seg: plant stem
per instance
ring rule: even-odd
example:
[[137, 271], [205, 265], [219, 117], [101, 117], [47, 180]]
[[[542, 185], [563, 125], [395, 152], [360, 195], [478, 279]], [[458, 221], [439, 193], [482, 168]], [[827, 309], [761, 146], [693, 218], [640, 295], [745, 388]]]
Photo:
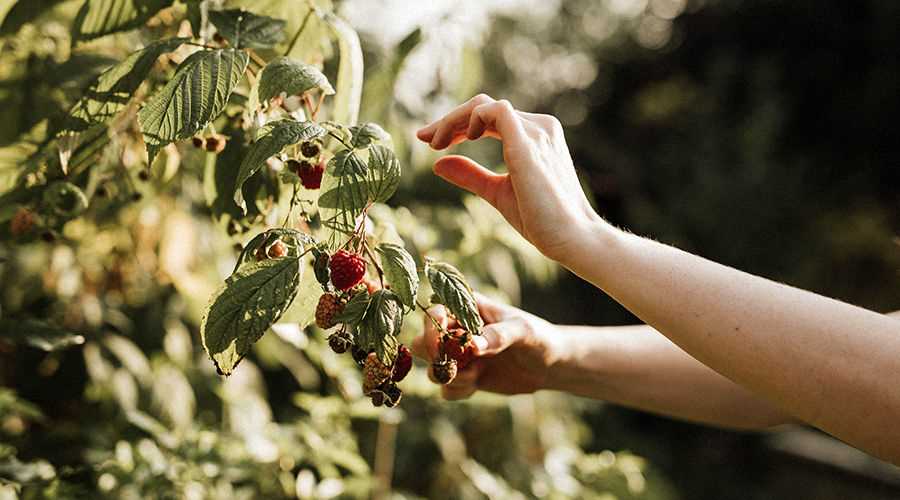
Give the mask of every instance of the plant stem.
[[384, 289], [384, 273], [381, 267], [378, 263], [371, 250], [368, 244], [364, 238], [363, 243], [363, 247], [365, 252], [369, 257], [374, 266], [378, 272], [380, 284]]
[[287, 56], [292, 52], [301, 35], [305, 29], [309, 20], [311, 16], [314, 12], [314, 7], [310, 4], [308, 13], [307, 13], [285, 52], [284, 55]]
[[428, 309], [424, 305], [417, 301], [416, 300], [416, 304], [431, 321], [434, 325], [440, 332], [445, 334], [446, 332], [443, 326], [429, 313]]

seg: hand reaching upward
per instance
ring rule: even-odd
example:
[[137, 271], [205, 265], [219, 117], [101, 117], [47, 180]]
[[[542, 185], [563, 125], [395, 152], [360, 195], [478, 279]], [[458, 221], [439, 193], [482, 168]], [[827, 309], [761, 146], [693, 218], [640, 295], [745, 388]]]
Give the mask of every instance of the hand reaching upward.
[[434, 166], [435, 173], [450, 182], [481, 197], [494, 206], [516, 230], [548, 257], [560, 260], [579, 245], [580, 238], [600, 219], [590, 206], [580, 186], [565, 140], [562, 127], [553, 116], [516, 111], [507, 100], [495, 100], [481, 93], [418, 132], [417, 137], [438, 151], [466, 140], [476, 140], [486, 135], [502, 141], [504, 159], [509, 173], [498, 175], [465, 156], [451, 155], [439, 159]]

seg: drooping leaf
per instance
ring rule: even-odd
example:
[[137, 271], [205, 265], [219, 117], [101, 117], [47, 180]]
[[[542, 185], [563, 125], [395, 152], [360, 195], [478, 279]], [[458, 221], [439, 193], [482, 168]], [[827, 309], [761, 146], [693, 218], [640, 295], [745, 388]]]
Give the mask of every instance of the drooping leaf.
[[41, 0], [13, 1], [5, 0], [5, 5], [8, 10], [4, 14], [2, 25], [0, 25], [0, 37], [17, 33], [23, 25], [34, 20], [64, 0]]
[[142, 49], [134, 52], [121, 62], [103, 72], [90, 86], [80, 100], [71, 108], [68, 119], [64, 126], [65, 131], [83, 131], [91, 125], [104, 123], [121, 110], [128, 102], [147, 76], [160, 55], [173, 51], [186, 42], [189, 38], [173, 38], [154, 42]]
[[332, 119], [337, 122], [355, 126], [358, 118], [362, 93], [364, 72], [363, 55], [359, 39], [357, 33], [348, 23], [334, 15], [326, 14], [325, 19], [338, 41], [339, 62], [336, 86], [336, 94]]
[[138, 116], [151, 164], [157, 151], [169, 143], [190, 137], [202, 129], [223, 110], [233, 89], [241, 79], [249, 60], [247, 52], [233, 49], [218, 49], [197, 51], [181, 63], [172, 79], [149, 100]]
[[339, 315], [335, 316], [334, 320], [338, 323], [343, 323], [349, 326], [356, 326], [362, 321], [370, 302], [370, 295], [365, 290], [353, 295]]
[[375, 249], [381, 256], [381, 264], [392, 291], [396, 293], [403, 304], [411, 309], [415, 308], [415, 302], [419, 284], [419, 278], [414, 259], [403, 246], [392, 243], [382, 243]]
[[141, 25], [162, 9], [172, 4], [174, 0], [86, 0], [77, 14], [73, 24], [73, 41], [88, 40], [116, 32], [132, 29]]
[[83, 344], [85, 340], [83, 336], [52, 325], [44, 321], [28, 319], [0, 319], [0, 338], [17, 343], [22, 343], [48, 352]]
[[261, 135], [249, 148], [239, 168], [235, 186], [234, 199], [238, 206], [246, 208], [241, 189], [245, 181], [264, 165], [267, 160], [281, 151], [284, 147], [323, 136], [327, 132], [320, 126], [312, 121], [300, 122], [289, 119], [283, 119], [266, 124], [261, 131]]
[[398, 187], [401, 173], [399, 162], [392, 150], [380, 145], [375, 145], [369, 148], [368, 170], [367, 174], [368, 180], [368, 197], [370, 201], [375, 202], [382, 203], [388, 200], [394, 193]]
[[285, 36], [284, 28], [287, 23], [283, 20], [257, 14], [241, 9], [229, 9], [209, 12], [209, 19], [216, 27], [220, 35], [226, 39], [236, 48], [269, 48], [281, 42]]
[[340, 151], [330, 160], [322, 181], [318, 203], [323, 225], [328, 228], [339, 233], [348, 234], [354, 231], [357, 219], [368, 202], [367, 168], [356, 152], [346, 149]]
[[280, 240], [288, 245], [288, 256], [297, 256], [305, 250], [315, 245], [316, 241], [311, 235], [292, 228], [272, 228], [258, 234], [246, 244], [239, 255], [233, 271], [233, 273], [237, 272], [240, 267], [254, 260], [257, 251], [262, 248], [266, 249], [277, 240]]
[[378, 124], [370, 122], [350, 127], [350, 131], [352, 135], [352, 144], [354, 148], [365, 148], [374, 143], [387, 142], [391, 142], [391, 136]]
[[390, 290], [381, 289], [375, 292], [372, 296], [364, 317], [359, 326], [360, 334], [360, 340], [364, 340], [363, 349], [374, 349], [381, 362], [387, 365], [391, 365], [396, 357], [398, 345], [397, 337], [401, 330], [403, 318], [403, 307], [397, 295]]
[[289, 96], [302, 94], [313, 89], [320, 89], [325, 95], [330, 95], [336, 92], [324, 74], [315, 67], [284, 57], [278, 57], [267, 64], [260, 75], [259, 92], [259, 98], [261, 102], [266, 102], [283, 92]]
[[244, 267], [227, 279], [224, 285], [213, 298], [201, 322], [201, 338], [204, 348], [222, 374], [229, 375], [255, 342], [278, 320], [292, 302], [297, 292], [302, 272], [301, 259], [294, 257], [268, 259]]
[[426, 260], [425, 273], [434, 293], [442, 304], [454, 315], [465, 330], [472, 334], [480, 334], [483, 324], [474, 295], [461, 272], [451, 265], [445, 263]]

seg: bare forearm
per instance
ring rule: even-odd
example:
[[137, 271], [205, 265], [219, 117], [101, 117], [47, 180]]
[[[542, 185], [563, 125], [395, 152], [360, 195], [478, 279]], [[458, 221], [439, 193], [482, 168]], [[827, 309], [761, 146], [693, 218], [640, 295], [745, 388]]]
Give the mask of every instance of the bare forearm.
[[725, 427], [752, 429], [766, 428], [792, 421], [787, 414], [700, 363], [649, 326], [638, 325], [622, 327], [602, 327], [568, 326], [559, 327], [566, 353], [554, 368], [547, 387], [677, 418]]
[[801, 419], [871, 453], [900, 463], [900, 428], [894, 424], [900, 415], [900, 391], [895, 390], [895, 380], [900, 374], [900, 323], [896, 319], [728, 268], [677, 249], [615, 230], [605, 224], [587, 239], [584, 253], [563, 264], [596, 285], [705, 365]]

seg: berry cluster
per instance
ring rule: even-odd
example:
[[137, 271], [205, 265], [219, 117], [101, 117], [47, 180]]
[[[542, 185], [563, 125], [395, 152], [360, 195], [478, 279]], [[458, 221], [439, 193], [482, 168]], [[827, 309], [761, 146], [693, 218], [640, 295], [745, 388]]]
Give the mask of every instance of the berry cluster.
[[314, 265], [317, 277], [326, 291], [320, 296], [315, 313], [315, 322], [318, 327], [327, 330], [341, 325], [340, 329], [328, 336], [327, 340], [330, 347], [336, 354], [343, 354], [349, 351], [356, 362], [363, 370], [363, 393], [370, 398], [374, 406], [382, 406], [395, 407], [400, 401], [403, 392], [396, 384], [405, 378], [412, 368], [412, 354], [406, 345], [400, 345], [391, 364], [385, 364], [372, 349], [367, 349], [357, 344], [349, 330], [351, 325], [345, 324], [341, 316], [345, 311], [347, 304], [359, 294], [370, 296], [381, 288], [375, 281], [365, 279], [366, 261], [361, 255], [343, 250], [339, 250], [330, 256], [324, 253], [317, 256]]
[[440, 357], [432, 364], [432, 372], [435, 380], [442, 384], [449, 384], [454, 380], [459, 370], [466, 368], [475, 357], [470, 333], [461, 328], [452, 328], [442, 335], [440, 343]]

